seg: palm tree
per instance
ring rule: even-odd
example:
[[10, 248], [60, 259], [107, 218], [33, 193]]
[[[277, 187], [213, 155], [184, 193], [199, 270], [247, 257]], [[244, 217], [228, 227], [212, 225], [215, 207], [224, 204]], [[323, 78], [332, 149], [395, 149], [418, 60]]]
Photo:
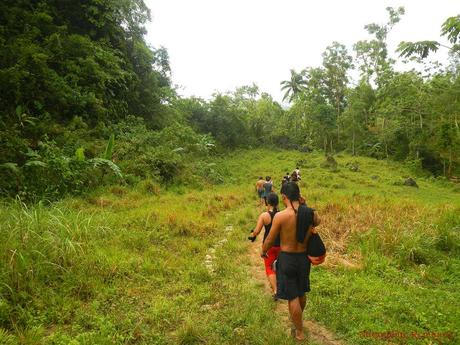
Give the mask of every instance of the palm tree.
[[284, 102], [287, 98], [290, 103], [300, 92], [301, 92], [305, 89], [306, 81], [303, 77], [303, 72], [299, 73], [297, 73], [293, 68], [289, 71], [291, 72], [291, 76], [290, 80], [282, 81], [280, 84], [282, 85], [281, 90], [286, 92], [285, 93], [283, 97]]

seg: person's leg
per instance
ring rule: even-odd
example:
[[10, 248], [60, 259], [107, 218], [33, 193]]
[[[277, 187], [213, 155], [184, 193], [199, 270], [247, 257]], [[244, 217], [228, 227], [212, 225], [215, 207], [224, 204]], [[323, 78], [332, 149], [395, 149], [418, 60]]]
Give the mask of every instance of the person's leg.
[[276, 275], [274, 270], [273, 269], [273, 263], [276, 259], [278, 255], [279, 249], [278, 247], [273, 247], [268, 250], [267, 255], [267, 256], [264, 260], [266, 275], [273, 293], [276, 294], [277, 289], [276, 286]]
[[270, 274], [267, 277], [271, 287], [273, 294], [276, 294], [277, 292], [276, 278], [276, 274], [274, 273]]
[[300, 297], [299, 296], [299, 300], [302, 311], [303, 312], [305, 308], [306, 304], [306, 295], [304, 295]]
[[289, 312], [293, 323], [296, 329], [295, 330], [295, 337], [297, 340], [301, 340], [305, 339], [305, 336], [303, 331], [302, 314], [302, 310], [299, 297], [296, 298], [288, 301]]

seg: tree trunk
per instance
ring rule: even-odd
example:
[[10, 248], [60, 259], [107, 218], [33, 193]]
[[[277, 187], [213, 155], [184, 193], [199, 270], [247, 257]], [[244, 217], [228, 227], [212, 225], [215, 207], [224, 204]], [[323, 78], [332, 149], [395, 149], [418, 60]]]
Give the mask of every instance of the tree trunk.
[[336, 120], [337, 126], [337, 143], [339, 143], [339, 138], [340, 134], [339, 130], [340, 124], [339, 125], [340, 110], [340, 101], [339, 97], [336, 97], [337, 107], [337, 116]]
[[353, 126], [352, 142], [352, 155], [355, 156], [355, 129]]

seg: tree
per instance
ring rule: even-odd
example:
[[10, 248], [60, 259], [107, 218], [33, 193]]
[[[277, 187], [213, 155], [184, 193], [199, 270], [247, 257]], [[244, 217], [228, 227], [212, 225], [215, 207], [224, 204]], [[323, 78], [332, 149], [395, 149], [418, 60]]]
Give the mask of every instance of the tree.
[[323, 54], [323, 58], [324, 76], [323, 81], [325, 86], [326, 96], [329, 102], [334, 108], [336, 113], [336, 117], [335, 121], [337, 129], [337, 145], [339, 144], [340, 128], [340, 117], [345, 107], [345, 97], [348, 81], [348, 72], [352, 66], [352, 57], [348, 55], [346, 47], [338, 42], [333, 42], [332, 46], [328, 46]]
[[[347, 106], [343, 114], [342, 121], [341, 121], [343, 128], [346, 141], [351, 148], [352, 155], [357, 155], [357, 148], [365, 146], [366, 142], [370, 142], [371, 136], [369, 129], [372, 108], [375, 101], [375, 93], [370, 84], [366, 80], [361, 80], [359, 84], [354, 88], [348, 90], [347, 99]], [[360, 153], [365, 153], [362, 149]]]
[[303, 75], [303, 71], [300, 73], [298, 73], [293, 69], [290, 70], [291, 76], [290, 80], [282, 81], [280, 84], [282, 85], [281, 90], [285, 92], [283, 97], [283, 101], [292, 102], [305, 88], [305, 81]]
[[460, 15], [456, 16], [450, 17], [442, 24], [441, 35], [446, 36], [448, 40], [452, 45], [451, 47], [443, 45], [437, 41], [431, 41], [427, 40], [415, 42], [408, 42], [404, 41], [399, 44], [397, 50], [400, 54], [400, 57], [405, 57], [418, 56], [422, 59], [426, 58], [431, 52], [435, 52], [441, 47], [447, 48], [453, 54], [458, 54], [460, 51], [460, 44], [456, 43], [460, 40]]
[[378, 87], [383, 86], [387, 79], [390, 78], [393, 70], [392, 65], [394, 64], [394, 60], [389, 58], [386, 40], [389, 33], [400, 20], [405, 11], [403, 7], [395, 9], [391, 7], [386, 7], [389, 17], [387, 23], [383, 25], [372, 23], [365, 26], [368, 33], [374, 36], [375, 39], [359, 41], [353, 46], [356, 53], [357, 62], [361, 73], [361, 78], [363, 78], [369, 83], [375, 83]]

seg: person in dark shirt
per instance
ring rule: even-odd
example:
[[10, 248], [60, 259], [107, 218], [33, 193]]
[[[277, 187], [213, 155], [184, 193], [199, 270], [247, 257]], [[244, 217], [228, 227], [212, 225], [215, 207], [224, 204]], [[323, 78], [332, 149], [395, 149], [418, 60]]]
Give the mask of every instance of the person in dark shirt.
[[272, 192], [273, 192], [273, 183], [270, 176], [266, 176], [266, 181], [263, 186], [264, 191], [264, 195], [265, 205], [268, 206], [267, 199], [268, 195]]
[[288, 182], [292, 181], [291, 180], [291, 177], [289, 173], [287, 172], [285, 176], [284, 175], [284, 179]]
[[[272, 221], [275, 215], [278, 211], [279, 199], [277, 193], [269, 193], [267, 199], [268, 205], [268, 211], [263, 213], [259, 216], [257, 224], [254, 230], [247, 239], [254, 241], [261, 231], [264, 226], [265, 229], [263, 242], [269, 234], [272, 225]], [[275, 271], [273, 269], [273, 264], [277, 258], [280, 251], [280, 237], [278, 236], [275, 240], [273, 246], [267, 251], [267, 255], [264, 259], [265, 269], [266, 275], [271, 287], [273, 294], [274, 301], [276, 299], [277, 287]]]

